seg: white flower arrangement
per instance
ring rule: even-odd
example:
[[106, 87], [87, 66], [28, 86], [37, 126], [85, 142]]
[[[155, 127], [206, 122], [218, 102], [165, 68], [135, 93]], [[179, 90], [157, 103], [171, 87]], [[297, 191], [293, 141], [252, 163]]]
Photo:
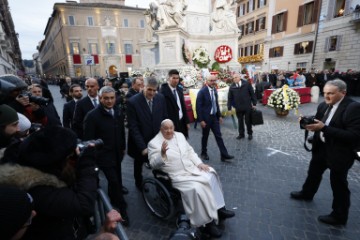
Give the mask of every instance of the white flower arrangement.
[[184, 87], [188, 88], [191, 87], [195, 86], [196, 82], [197, 82], [197, 78], [198, 72], [195, 67], [188, 65], [181, 68], [180, 67], [179, 75], [184, 79], [183, 82]]
[[133, 70], [132, 72], [131, 70], [130, 76], [133, 77], [140, 75], [142, 75], [142, 73], [138, 70]]
[[194, 51], [193, 55], [193, 59], [196, 64], [199, 68], [207, 68], [207, 66], [210, 62], [210, 59], [208, 51], [203, 47], [200, 47]]
[[297, 109], [300, 104], [300, 97], [298, 93], [284, 84], [283, 88], [278, 89], [276, 90], [269, 96], [267, 105], [274, 108], [278, 109], [285, 110]]
[[217, 84], [217, 85], [219, 89], [228, 87], [228, 84], [223, 81], [220, 80]]

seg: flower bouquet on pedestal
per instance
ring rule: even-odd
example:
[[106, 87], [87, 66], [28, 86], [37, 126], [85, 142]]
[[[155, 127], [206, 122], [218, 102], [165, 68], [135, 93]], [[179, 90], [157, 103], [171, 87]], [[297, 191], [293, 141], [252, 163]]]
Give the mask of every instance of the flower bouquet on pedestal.
[[276, 90], [269, 96], [267, 105], [274, 108], [275, 112], [278, 116], [287, 116], [290, 110], [293, 109], [297, 109], [300, 103], [300, 97], [297, 92], [288, 87], [288, 85], [285, 85], [281, 88]]
[[203, 47], [200, 47], [196, 49], [193, 54], [193, 60], [196, 65], [201, 69], [202, 68], [207, 68], [207, 66], [210, 62], [210, 59], [208, 51]]

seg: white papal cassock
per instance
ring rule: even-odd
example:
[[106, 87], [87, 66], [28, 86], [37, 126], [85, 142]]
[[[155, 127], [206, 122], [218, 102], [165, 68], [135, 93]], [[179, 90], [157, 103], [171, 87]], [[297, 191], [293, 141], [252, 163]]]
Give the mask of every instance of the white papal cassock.
[[197, 166], [203, 162], [201, 160], [187, 141], [182, 133], [176, 132], [171, 140], [166, 140], [168, 143], [168, 149], [166, 153], [166, 158], [161, 158], [161, 148], [162, 144], [165, 139], [160, 131], [148, 144], [148, 154], [151, 167], [155, 169], [160, 169], [165, 172], [168, 173], [172, 181], [172, 186], [180, 191], [185, 212], [189, 218], [192, 225], [197, 227], [208, 223], [213, 220], [218, 221], [218, 215], [217, 210], [225, 205], [223, 194], [219, 178], [216, 172], [213, 168], [210, 168], [210, 172], [201, 171]]

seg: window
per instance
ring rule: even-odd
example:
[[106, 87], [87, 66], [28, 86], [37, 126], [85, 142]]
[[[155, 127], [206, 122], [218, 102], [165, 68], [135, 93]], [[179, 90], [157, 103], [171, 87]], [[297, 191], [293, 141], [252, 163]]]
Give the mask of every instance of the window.
[[80, 47], [78, 42], [72, 42], [71, 44], [71, 48], [70, 50], [72, 55], [76, 55], [80, 54]]
[[123, 26], [125, 27], [129, 27], [129, 24], [128, 19], [124, 19], [123, 22]]
[[294, 53], [295, 55], [302, 54], [311, 53], [313, 49], [313, 41], [306, 41], [302, 42], [295, 44], [294, 49]]
[[264, 7], [266, 4], [266, 0], [258, 0], [258, 8]]
[[284, 31], [286, 31], [287, 21], [287, 12], [283, 12], [283, 13], [278, 14], [274, 16], [273, 15], [272, 29], [272, 33], [276, 33]]
[[242, 11], [240, 12], [240, 16], [244, 16], [246, 12], [246, 4], [245, 3], [241, 5]]
[[106, 45], [107, 49], [107, 53], [110, 54], [115, 54], [115, 43], [111, 42], [108, 42]]
[[258, 44], [254, 45], [254, 55], [262, 55], [263, 53], [263, 49], [264, 45], [262, 44]]
[[128, 43], [125, 43], [124, 46], [125, 51], [125, 55], [129, 55], [133, 54], [133, 49], [132, 44]]
[[341, 42], [341, 36], [332, 36], [326, 39], [326, 44], [325, 51], [336, 51], [340, 50]]
[[141, 19], [140, 22], [140, 28], [145, 28], [145, 23], [143, 19]]
[[246, 24], [247, 33], [250, 34], [248, 33], [253, 33], [254, 31], [254, 22], [250, 22]]
[[282, 46], [280, 47], [276, 47], [269, 49], [269, 57], [271, 58], [275, 57], [279, 57], [283, 56], [283, 48]]
[[249, 56], [253, 55], [253, 46], [247, 46], [246, 49], [247, 56]]
[[298, 64], [297, 62], [296, 68], [299, 72], [300, 71], [306, 70], [307, 62], [299, 62]]
[[88, 22], [88, 26], [94, 26], [93, 19], [93, 18], [94, 17], [91, 16], [87, 17]]
[[98, 54], [98, 50], [97, 43], [89, 43], [89, 54], [95, 55]]
[[75, 24], [75, 20], [74, 16], [68, 16], [69, 25], [74, 26]]
[[250, 12], [254, 11], [255, 7], [254, 0], [249, 0], [248, 5], [249, 3], [248, 8], [248, 12]]
[[345, 11], [345, 4], [346, 0], [335, 0], [335, 7], [334, 18], [343, 16]]
[[241, 32], [242, 36], [243, 35], [245, 34], [244, 29], [244, 25], [243, 24], [239, 26], [239, 28]]
[[297, 27], [301, 27], [301, 26], [309, 24], [316, 23], [318, 18], [319, 6], [320, 1], [319, 0], [315, 0], [312, 2], [308, 3], [304, 5], [299, 6], [298, 14]]
[[266, 17], [263, 17], [256, 20], [256, 27], [255, 31], [257, 31], [264, 30], [266, 25]]

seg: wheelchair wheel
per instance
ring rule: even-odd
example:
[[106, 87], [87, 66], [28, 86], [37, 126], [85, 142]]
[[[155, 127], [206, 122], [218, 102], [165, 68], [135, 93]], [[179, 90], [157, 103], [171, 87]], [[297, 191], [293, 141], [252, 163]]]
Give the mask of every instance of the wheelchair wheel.
[[162, 219], [169, 219], [173, 215], [174, 211], [174, 205], [173, 201], [169, 192], [163, 184], [158, 180], [154, 178], [148, 178], [143, 181], [142, 192], [143, 197], [146, 204], [152, 213], [156, 216]]

